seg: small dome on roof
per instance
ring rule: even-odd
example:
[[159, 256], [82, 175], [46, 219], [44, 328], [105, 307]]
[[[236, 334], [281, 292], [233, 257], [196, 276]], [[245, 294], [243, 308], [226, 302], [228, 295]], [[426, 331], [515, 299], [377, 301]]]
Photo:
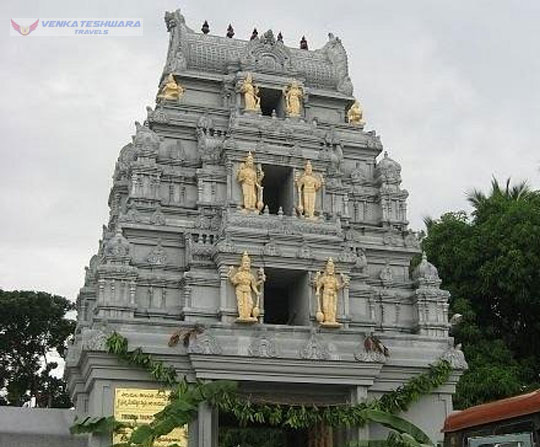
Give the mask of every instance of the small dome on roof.
[[384, 154], [383, 159], [379, 161], [377, 165], [377, 169], [382, 173], [387, 172], [393, 172], [400, 173], [401, 171], [401, 165], [397, 162], [388, 156], [388, 152], [385, 151]]
[[427, 260], [427, 256], [424, 251], [422, 254], [422, 259], [420, 263], [414, 270], [412, 276], [414, 280], [440, 281], [437, 268]]

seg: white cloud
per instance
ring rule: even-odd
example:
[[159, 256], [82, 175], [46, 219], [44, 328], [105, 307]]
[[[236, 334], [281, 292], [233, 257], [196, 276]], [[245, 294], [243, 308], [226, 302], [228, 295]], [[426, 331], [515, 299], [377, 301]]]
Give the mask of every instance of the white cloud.
[[[403, 165], [404, 186], [410, 191], [409, 210], [413, 227], [420, 228], [423, 215], [437, 216], [446, 210], [466, 208], [465, 191], [487, 186], [492, 175], [528, 180], [538, 188], [540, 157], [536, 144], [536, 129], [540, 127], [540, 58], [540, 38], [537, 33], [540, 5], [533, 0], [519, 2], [450, 0], [374, 1], [276, 1], [268, 2], [189, 0], [181, 4], [189, 25], [197, 30], [207, 18], [213, 33], [224, 33], [228, 24], [232, 22], [238, 37], [248, 37], [255, 25], [261, 33], [270, 28], [282, 32], [288, 44], [295, 45], [305, 34], [312, 49], [323, 45], [330, 30], [341, 37], [349, 53], [351, 72], [357, 94], [365, 105], [368, 127], [377, 129], [392, 156]], [[84, 266], [95, 249], [108, 213], [106, 204], [115, 160], [121, 147], [130, 140], [134, 120], [144, 120], [146, 105], [152, 103], [166, 53], [168, 38], [162, 19], [164, 11], [178, 8], [177, 0], [144, 1], [134, 0], [79, 2], [52, 0], [47, 2], [11, 0], [0, 4], [0, 15], [6, 29], [0, 35], [0, 49], [3, 59], [0, 72], [2, 139], [0, 173], [0, 286], [5, 288], [40, 289], [74, 298], [82, 282]], [[10, 38], [7, 29], [10, 17], [125, 16], [144, 18], [144, 36], [140, 38]]]

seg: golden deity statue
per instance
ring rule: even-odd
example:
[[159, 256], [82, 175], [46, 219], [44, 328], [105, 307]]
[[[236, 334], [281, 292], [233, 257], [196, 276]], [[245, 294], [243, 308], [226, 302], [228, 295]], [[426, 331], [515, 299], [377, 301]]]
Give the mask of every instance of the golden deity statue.
[[316, 199], [317, 193], [324, 183], [323, 177], [313, 174], [312, 166], [310, 161], [307, 161], [305, 166], [304, 173], [299, 177], [295, 181], [298, 193], [298, 199], [299, 203], [297, 209], [300, 215], [308, 219], [316, 219], [315, 213]]
[[237, 181], [242, 185], [243, 203], [243, 209], [248, 212], [250, 211], [258, 213], [262, 210], [264, 206], [262, 198], [263, 196], [263, 192], [262, 181], [264, 177], [264, 173], [260, 165], [256, 170], [253, 156], [250, 151], [245, 160], [241, 165], [237, 173]]
[[158, 95], [158, 99], [162, 100], [166, 100], [177, 101], [184, 95], [185, 89], [181, 85], [177, 83], [172, 74], [169, 74], [166, 79], [166, 81]]
[[[263, 284], [266, 279], [263, 268], [259, 268], [257, 278], [251, 273], [251, 261], [247, 252], [244, 252], [242, 257], [240, 266], [236, 269], [231, 266], [228, 273], [229, 280], [235, 288], [235, 292], [237, 301], [238, 313], [239, 315], [236, 321], [242, 323], [252, 323], [257, 322], [260, 314], [259, 302], [261, 293], [259, 287]], [[253, 300], [253, 292], [256, 297], [256, 301]]]
[[293, 80], [291, 84], [283, 89], [283, 94], [285, 98], [286, 112], [289, 117], [300, 117], [302, 109], [303, 94], [303, 90], [297, 80]]
[[258, 87], [253, 84], [252, 74], [248, 74], [242, 84], [240, 88], [240, 93], [244, 94], [245, 110], [248, 111], [252, 111], [256, 112], [260, 111], [260, 102], [259, 91]]
[[[349, 283], [349, 279], [344, 274], [336, 275], [334, 263], [332, 258], [328, 258], [324, 273], [317, 272], [314, 280], [316, 289], [317, 307], [316, 319], [322, 326], [329, 327], [339, 327], [342, 325], [336, 321], [338, 298], [338, 292]], [[321, 295], [322, 288], [322, 297]]]
[[359, 102], [355, 100], [354, 104], [350, 107], [347, 113], [348, 122], [351, 124], [356, 125], [362, 125], [366, 123], [363, 119], [363, 109]]

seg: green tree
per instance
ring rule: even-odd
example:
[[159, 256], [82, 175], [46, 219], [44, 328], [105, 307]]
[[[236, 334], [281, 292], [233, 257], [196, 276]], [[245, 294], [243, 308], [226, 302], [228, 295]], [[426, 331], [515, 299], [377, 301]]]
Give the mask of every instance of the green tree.
[[47, 362], [47, 354], [55, 349], [62, 358], [66, 351], [68, 337], [74, 332], [75, 322], [66, 318], [66, 313], [74, 308], [74, 304], [62, 297], [43, 292], [21, 291], [0, 291], [0, 390], [4, 391], [5, 396], [0, 404], [19, 406], [34, 396], [39, 407], [70, 407], [71, 403], [65, 389], [65, 384], [63, 380], [53, 376], [51, 372], [58, 366], [56, 362]]
[[459, 382], [455, 399], [456, 407], [461, 408], [516, 394], [538, 385], [540, 369], [540, 262], [540, 193], [529, 189], [524, 182], [513, 186], [509, 179], [503, 187], [493, 179], [489, 195], [476, 190], [468, 195], [473, 211], [470, 216], [463, 211], [446, 213], [436, 220], [426, 219], [427, 236], [423, 241], [423, 247], [431, 261], [437, 266], [445, 288], [452, 293], [450, 311], [464, 316], [455, 330], [456, 341], [462, 345], [470, 367]]

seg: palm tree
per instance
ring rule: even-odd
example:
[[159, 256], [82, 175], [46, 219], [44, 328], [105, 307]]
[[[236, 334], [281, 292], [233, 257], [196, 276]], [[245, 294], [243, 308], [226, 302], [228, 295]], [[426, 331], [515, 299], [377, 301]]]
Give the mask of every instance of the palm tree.
[[477, 189], [474, 189], [466, 195], [468, 200], [477, 211], [488, 199], [495, 198], [499, 198], [509, 200], [521, 200], [530, 194], [531, 190], [526, 180], [514, 185], [511, 185], [511, 178], [507, 178], [504, 188], [502, 188], [497, 179], [493, 176], [491, 183], [491, 190], [489, 196], [486, 196], [485, 193]]

